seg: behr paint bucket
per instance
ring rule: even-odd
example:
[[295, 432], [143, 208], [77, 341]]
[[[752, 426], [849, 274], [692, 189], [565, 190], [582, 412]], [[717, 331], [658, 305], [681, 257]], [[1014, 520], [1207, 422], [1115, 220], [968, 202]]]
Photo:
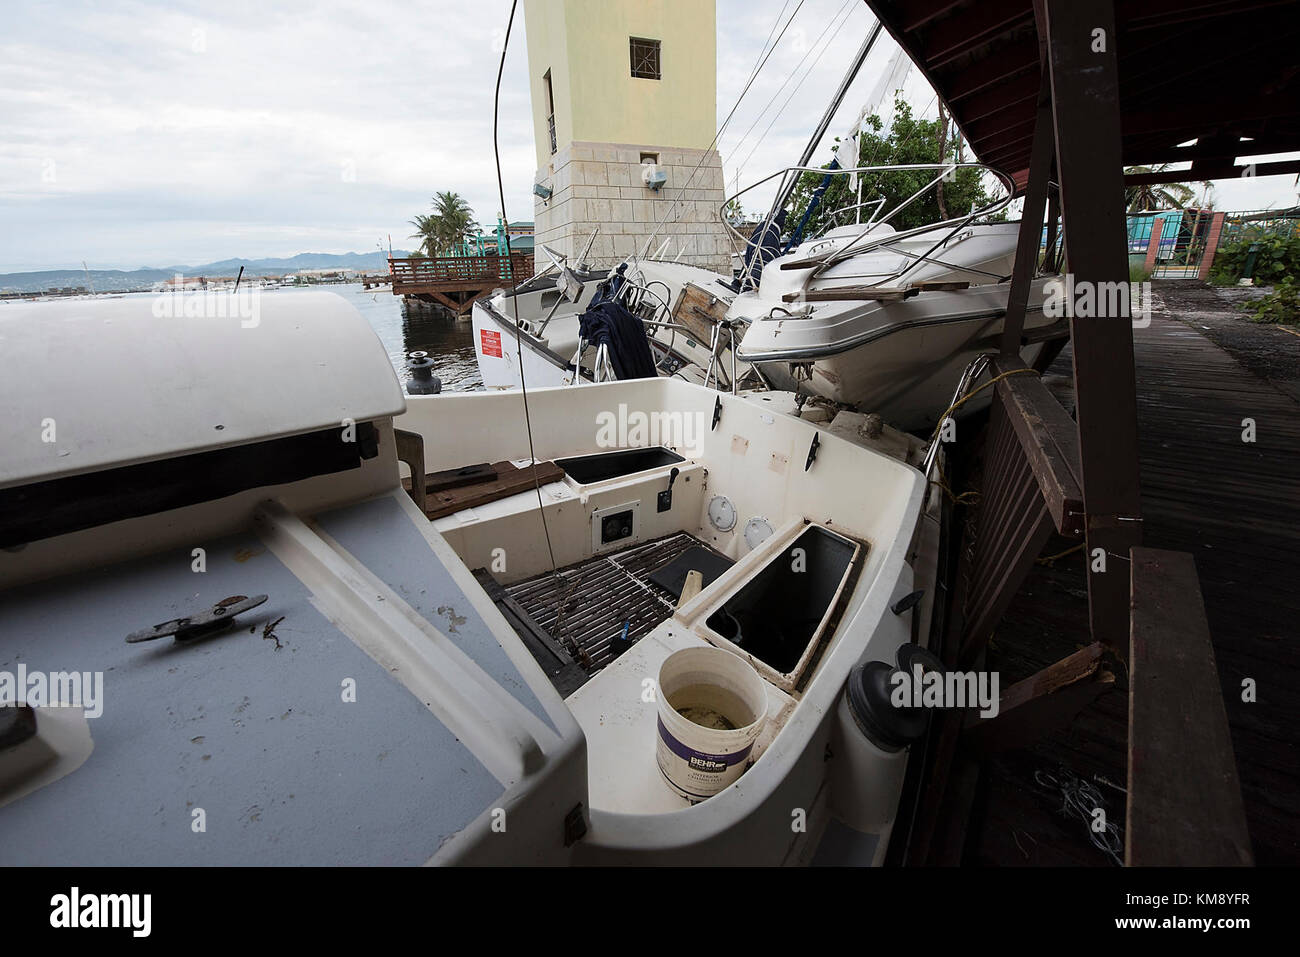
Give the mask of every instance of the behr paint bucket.
[[709, 798], [740, 778], [766, 718], [768, 701], [765, 682], [746, 660], [730, 652], [712, 646], [683, 649], [667, 656], [659, 672], [657, 703], [658, 713], [656, 751], [658, 765], [669, 787], [694, 803]]

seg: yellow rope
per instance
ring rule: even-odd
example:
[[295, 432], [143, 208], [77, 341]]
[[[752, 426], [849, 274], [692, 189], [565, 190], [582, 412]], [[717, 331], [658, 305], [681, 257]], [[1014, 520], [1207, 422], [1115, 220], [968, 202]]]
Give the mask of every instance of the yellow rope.
[[1081, 550], [1085, 547], [1086, 542], [1081, 542], [1070, 548], [1056, 554], [1037, 559], [1037, 564], [1042, 565], [1051, 565], [1057, 560]]
[[954, 505], [976, 504], [979, 500], [979, 491], [972, 490], [958, 494], [953, 492], [946, 482], [941, 463], [936, 461], [936, 478], [931, 478], [931, 484], [936, 485], [946, 494], [950, 502]]
[[[936, 442], [946, 419], [967, 401], [985, 389], [1012, 375], [1023, 373], [1037, 373], [1032, 368], [1010, 370], [1000, 374], [966, 394], [953, 404], [940, 416], [930, 442]], [[931, 479], [931, 484], [935, 484], [945, 493], [952, 504], [957, 505], [975, 504], [980, 500], [979, 492], [974, 490], [958, 494], [953, 492], [944, 480], [942, 466], [936, 462], [936, 472], [939, 478]]]
[[985, 389], [1010, 376], [1023, 373], [1032, 373], [1037, 375], [1036, 370], [1028, 368], [1010, 370], [998, 375], [969, 392], [953, 404], [940, 416], [932, 437], [931, 442], [935, 441], [942, 429], [944, 421], [954, 412], [969, 400]]

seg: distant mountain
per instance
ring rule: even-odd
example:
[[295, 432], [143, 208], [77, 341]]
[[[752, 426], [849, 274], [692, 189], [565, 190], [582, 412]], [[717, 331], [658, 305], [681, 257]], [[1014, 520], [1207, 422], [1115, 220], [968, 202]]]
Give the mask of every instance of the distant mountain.
[[[148, 289], [158, 282], [170, 279], [178, 272], [188, 276], [220, 277], [237, 275], [242, 265], [245, 276], [282, 275], [305, 269], [347, 269], [379, 273], [387, 271], [387, 254], [377, 251], [368, 253], [327, 254], [323, 253], [302, 253], [289, 258], [233, 259], [192, 266], [171, 266], [164, 268], [144, 268], [130, 271], [116, 270], [89, 270], [89, 281], [98, 292]], [[41, 292], [52, 289], [88, 287], [86, 270], [64, 269], [0, 274], [0, 292]], [[410, 255], [407, 250], [393, 250], [395, 258]]]
[[[367, 253], [326, 254], [318, 253], [301, 253], [289, 258], [271, 258], [252, 260], [236, 258], [189, 267], [189, 273], [195, 275], [235, 275], [243, 265], [246, 275], [281, 274], [306, 269], [345, 269], [387, 271], [388, 254], [376, 251]], [[410, 255], [406, 250], [394, 251], [394, 257]]]

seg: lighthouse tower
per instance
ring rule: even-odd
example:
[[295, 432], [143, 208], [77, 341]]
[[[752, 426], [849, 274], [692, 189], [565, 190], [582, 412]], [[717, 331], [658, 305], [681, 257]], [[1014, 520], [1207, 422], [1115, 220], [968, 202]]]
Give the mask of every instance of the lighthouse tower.
[[[668, 239], [662, 256], [730, 274], [731, 243], [717, 215], [725, 197], [720, 155], [711, 147], [716, 129], [716, 33], [714, 0], [525, 0], [527, 44], [537, 161], [534, 189], [536, 241], [572, 257], [579, 254], [596, 227], [599, 231], [587, 259], [594, 266], [612, 266], [628, 256], [641, 253], [653, 233], [650, 256]], [[549, 262], [539, 253], [538, 270]]]

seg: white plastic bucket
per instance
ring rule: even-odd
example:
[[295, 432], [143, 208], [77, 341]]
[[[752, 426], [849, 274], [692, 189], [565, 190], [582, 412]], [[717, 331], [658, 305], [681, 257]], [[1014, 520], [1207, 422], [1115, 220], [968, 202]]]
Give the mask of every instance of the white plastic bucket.
[[701, 801], [717, 793], [741, 777], [766, 718], [768, 702], [765, 682], [746, 660], [728, 651], [713, 647], [697, 647], [676, 651], [664, 661], [659, 672], [657, 703], [658, 713], [656, 751], [658, 765], [669, 787], [690, 801]]

